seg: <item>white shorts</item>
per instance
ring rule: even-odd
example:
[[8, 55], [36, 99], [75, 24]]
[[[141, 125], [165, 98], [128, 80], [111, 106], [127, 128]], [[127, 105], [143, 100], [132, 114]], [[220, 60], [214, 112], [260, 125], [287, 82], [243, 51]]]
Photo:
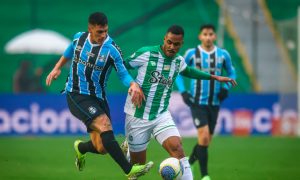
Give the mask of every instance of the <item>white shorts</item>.
[[178, 130], [169, 111], [166, 111], [155, 119], [150, 121], [151, 120], [142, 119], [134, 117], [126, 113], [125, 132], [128, 141], [129, 149], [132, 152], [139, 152], [147, 149], [147, 146], [150, 140], [152, 134], [154, 136], [157, 141], [161, 144], [168, 138], [172, 136], [176, 136], [180, 137], [179, 131]]

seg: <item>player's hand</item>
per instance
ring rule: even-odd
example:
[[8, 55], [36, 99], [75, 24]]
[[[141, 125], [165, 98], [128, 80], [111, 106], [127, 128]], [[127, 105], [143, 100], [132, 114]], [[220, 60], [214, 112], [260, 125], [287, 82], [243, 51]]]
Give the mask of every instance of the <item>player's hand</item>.
[[221, 103], [222, 102], [228, 97], [228, 90], [226, 88], [222, 87], [218, 95], [218, 97]]
[[189, 92], [185, 91], [182, 93], [181, 93], [183, 100], [185, 103], [186, 104], [189, 106], [192, 106], [194, 103], [194, 98], [193, 97]]
[[214, 79], [218, 81], [228, 83], [226, 84], [231, 84], [232, 86], [236, 86], [237, 84], [237, 82], [235, 80], [228, 77], [213, 75], [211, 75], [212, 79]]
[[46, 79], [46, 85], [49, 86], [51, 85], [52, 81], [52, 80], [56, 80], [61, 73], [61, 70], [59, 69], [53, 69], [48, 75]]
[[130, 85], [130, 87], [128, 91], [129, 95], [131, 95], [131, 100], [134, 105], [139, 108], [141, 107], [143, 99], [144, 101], [145, 99], [145, 97], [143, 92], [139, 85], [135, 82], [132, 82]]

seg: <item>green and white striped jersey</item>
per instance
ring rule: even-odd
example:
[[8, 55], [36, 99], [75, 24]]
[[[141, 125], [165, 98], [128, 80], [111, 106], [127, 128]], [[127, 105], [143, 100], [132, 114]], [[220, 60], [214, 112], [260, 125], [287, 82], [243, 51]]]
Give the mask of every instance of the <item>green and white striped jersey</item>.
[[138, 69], [138, 73], [135, 81], [139, 84], [143, 91], [147, 101], [143, 101], [141, 108], [136, 107], [132, 104], [130, 95], [127, 96], [124, 112], [135, 117], [145, 119], [151, 120], [155, 119], [158, 115], [164, 113], [168, 108], [169, 102], [174, 82], [179, 72], [183, 71], [187, 66], [185, 62], [183, 57], [177, 54], [176, 56], [171, 58], [166, 56], [159, 45], [157, 46], [143, 47], [126, 59], [126, 66], [131, 68]]

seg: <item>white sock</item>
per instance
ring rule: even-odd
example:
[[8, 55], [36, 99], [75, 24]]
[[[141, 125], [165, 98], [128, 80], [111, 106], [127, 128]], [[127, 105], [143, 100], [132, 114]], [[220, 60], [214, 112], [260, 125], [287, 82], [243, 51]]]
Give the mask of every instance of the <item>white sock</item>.
[[190, 165], [188, 161], [188, 159], [189, 158], [185, 157], [181, 159], [180, 160], [181, 164], [182, 163], [184, 170], [184, 172], [181, 178], [179, 179], [184, 180], [193, 180], [193, 176]]

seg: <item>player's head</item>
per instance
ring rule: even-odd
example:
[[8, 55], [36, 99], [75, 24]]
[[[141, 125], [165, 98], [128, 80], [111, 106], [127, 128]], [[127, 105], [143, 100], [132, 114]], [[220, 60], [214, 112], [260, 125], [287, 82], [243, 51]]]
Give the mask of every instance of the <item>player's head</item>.
[[88, 30], [90, 34], [90, 41], [91, 39], [92, 43], [96, 43], [101, 45], [104, 41], [107, 36], [108, 30], [108, 20], [105, 14], [101, 12], [95, 12], [90, 15], [88, 19]]
[[202, 25], [200, 28], [199, 36], [198, 37], [201, 42], [202, 42], [202, 46], [206, 47], [206, 48], [210, 49], [214, 44], [213, 44], [216, 39], [215, 26], [211, 24], [204, 24], [206, 25]]
[[182, 27], [177, 25], [173, 25], [169, 27], [165, 36], [164, 37], [164, 42], [162, 48], [166, 56], [171, 57], [175, 56], [178, 52], [182, 46], [184, 37], [184, 31]]

